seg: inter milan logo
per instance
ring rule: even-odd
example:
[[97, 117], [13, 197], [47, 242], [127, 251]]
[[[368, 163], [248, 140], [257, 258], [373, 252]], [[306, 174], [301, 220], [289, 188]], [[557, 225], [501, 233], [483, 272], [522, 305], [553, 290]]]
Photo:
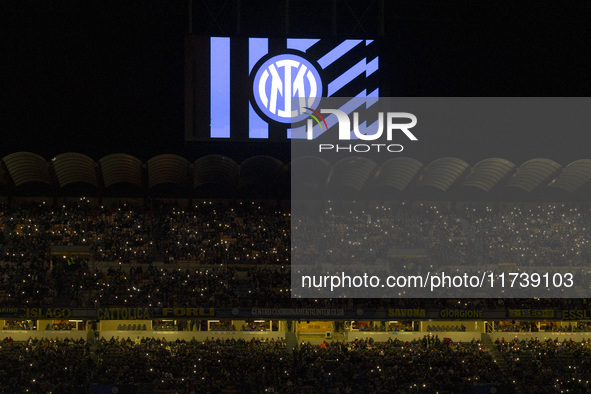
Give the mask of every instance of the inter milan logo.
[[[323, 87], [320, 75], [312, 63], [300, 56], [293, 54], [282, 54], [271, 58], [264, 62], [256, 72], [253, 83], [253, 93], [255, 102], [262, 113], [268, 118], [278, 122], [287, 124], [297, 122], [307, 117], [308, 108], [315, 109], [318, 105], [323, 92]], [[300, 98], [294, 101], [293, 98]], [[299, 105], [294, 104], [299, 101]]]

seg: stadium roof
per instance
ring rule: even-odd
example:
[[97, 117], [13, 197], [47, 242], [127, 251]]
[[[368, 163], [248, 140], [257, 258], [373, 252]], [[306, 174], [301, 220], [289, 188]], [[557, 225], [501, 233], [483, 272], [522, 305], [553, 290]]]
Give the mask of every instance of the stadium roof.
[[295, 197], [311, 198], [331, 195], [357, 198], [462, 199], [521, 199], [588, 200], [591, 196], [591, 159], [576, 160], [565, 167], [549, 159], [535, 158], [518, 165], [502, 158], [489, 158], [472, 165], [458, 158], [446, 157], [425, 163], [406, 157], [397, 157], [380, 164], [364, 157], [348, 157], [333, 163], [317, 157], [300, 157], [287, 164], [271, 156], [253, 156], [239, 163], [223, 155], [206, 155], [192, 162], [173, 154], [158, 155], [144, 163], [136, 157], [121, 153], [111, 154], [96, 161], [84, 154], [72, 152], [61, 154], [48, 161], [36, 154], [28, 152], [17, 152], [0, 159], [0, 193], [10, 196], [33, 195], [75, 195], [82, 190], [99, 195], [121, 195], [187, 197], [276, 197], [289, 198], [290, 184]]

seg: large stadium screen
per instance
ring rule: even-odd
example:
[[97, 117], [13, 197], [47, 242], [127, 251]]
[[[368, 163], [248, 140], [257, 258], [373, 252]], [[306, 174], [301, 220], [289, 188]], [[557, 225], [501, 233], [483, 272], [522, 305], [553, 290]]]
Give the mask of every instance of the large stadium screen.
[[264, 38], [216, 37], [188, 36], [186, 44], [186, 85], [185, 132], [187, 141], [287, 141], [291, 135], [290, 127], [294, 116], [299, 109], [292, 108], [292, 97], [318, 98], [323, 97], [378, 97], [380, 93], [379, 57], [379, 42], [369, 39]]

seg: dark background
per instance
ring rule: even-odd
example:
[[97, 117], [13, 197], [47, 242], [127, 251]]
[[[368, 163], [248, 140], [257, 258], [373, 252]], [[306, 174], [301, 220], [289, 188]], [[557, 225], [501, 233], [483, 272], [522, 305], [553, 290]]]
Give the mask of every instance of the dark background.
[[[189, 143], [184, 141], [184, 39], [189, 27], [189, 2], [185, 0], [147, 1], [50, 1], [0, 1], [0, 133], [0, 157], [18, 151], [31, 151], [49, 159], [57, 154], [70, 151], [81, 152], [95, 159], [114, 152], [130, 153], [144, 161], [159, 153], [177, 153], [191, 160], [208, 153], [222, 153], [239, 160], [255, 154], [271, 154], [285, 161], [289, 161], [289, 145], [260, 142], [240, 144], [220, 143]], [[286, 1], [222, 0], [192, 0], [193, 32], [197, 34], [239, 36], [334, 36], [342, 38], [382, 37], [384, 52], [381, 68], [387, 84], [381, 95], [400, 96], [588, 96], [591, 90], [590, 31], [591, 1], [429, 1], [423, 0], [383, 1], [323, 0], [292, 0], [288, 2], [289, 18], [285, 18]], [[448, 133], [425, 143], [449, 148], [449, 156], [457, 156], [473, 164], [479, 159], [501, 156], [519, 164], [532, 157], [548, 157], [564, 165], [579, 158], [590, 158], [591, 126], [576, 130], [558, 130], [550, 135], [543, 135], [531, 130], [509, 135], [502, 130], [494, 136], [472, 132], [466, 135]], [[436, 157], [417, 157], [429, 161]]]

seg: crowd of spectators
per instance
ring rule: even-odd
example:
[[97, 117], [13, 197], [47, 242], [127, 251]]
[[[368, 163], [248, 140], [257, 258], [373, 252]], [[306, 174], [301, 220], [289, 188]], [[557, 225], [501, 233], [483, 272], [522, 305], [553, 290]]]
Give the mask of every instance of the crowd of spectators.
[[85, 388], [90, 386], [89, 375], [89, 369], [90, 365], [87, 361], [89, 353], [88, 347], [83, 340], [76, 341], [67, 339], [61, 340], [31, 339], [25, 342], [17, 342], [6, 340], [0, 344], [0, 393], [47, 393], [51, 392], [58, 393], [78, 393], [85, 392]]
[[[0, 301], [3, 306], [49, 306], [92, 307], [128, 306], [181, 307], [300, 307], [486, 309], [527, 308], [583, 308], [582, 299], [291, 299], [291, 254], [312, 261], [334, 262], [353, 256], [359, 264], [397, 264], [401, 266], [473, 266], [506, 263], [518, 266], [586, 266], [591, 252], [590, 236], [591, 210], [565, 204], [531, 206], [475, 203], [453, 207], [448, 204], [401, 203], [382, 205], [325, 203], [321, 211], [292, 220], [289, 210], [252, 202], [200, 202], [189, 208], [154, 202], [142, 208], [125, 203], [112, 207], [94, 206], [86, 199], [57, 206], [40, 202], [0, 208], [0, 253], [5, 263], [0, 265]], [[438, 391], [469, 392], [477, 384], [509, 385], [508, 380], [478, 343], [456, 344], [432, 336], [411, 343], [360, 341], [323, 343], [322, 347], [305, 344], [293, 354], [286, 352], [284, 342], [240, 341], [171, 342], [155, 339], [101, 341], [94, 350], [82, 341], [29, 340], [25, 343], [4, 342], [0, 347], [0, 392], [78, 392], [92, 384], [111, 384], [138, 388], [142, 384], [185, 392], [219, 392], [238, 387], [244, 392], [343, 392], [366, 391], [431, 392]], [[519, 380], [534, 382], [531, 392], [588, 391], [590, 343], [515, 341], [496, 344]], [[66, 258], [51, 255], [51, 246], [88, 246], [89, 257]], [[548, 331], [587, 332], [587, 324], [570, 326], [545, 326]], [[29, 329], [28, 325], [7, 320], [4, 330]], [[531, 326], [505, 325], [507, 331], [533, 331]], [[176, 330], [169, 321], [160, 323], [154, 330]], [[259, 330], [255, 323], [241, 330]], [[221, 330], [232, 331], [235, 327], [215, 326]], [[297, 241], [291, 251], [291, 236]], [[561, 366], [552, 367], [557, 359]]]
[[514, 378], [528, 383], [524, 387], [527, 393], [558, 393], [567, 392], [578, 393], [589, 392], [591, 388], [591, 345], [590, 341], [575, 342], [571, 340], [563, 340], [515, 339], [507, 342], [504, 338], [496, 340], [495, 344], [507, 362]]
[[545, 332], [568, 333], [575, 333], [579, 332], [582, 333], [591, 332], [591, 324], [584, 322], [570, 322], [567, 324], [562, 324], [558, 322], [545, 322], [542, 327], [538, 327], [538, 322], [531, 322], [527, 321], [517, 322], [513, 321], [513, 322], [501, 325], [496, 330], [500, 332]]
[[558, 326], [558, 324], [547, 324], [545, 331], [550, 332], [591, 332], [591, 324], [588, 322], [577, 322], [574, 324], [571, 322], [567, 325]]
[[[290, 212], [276, 207], [252, 202], [199, 202], [187, 210], [172, 204], [154, 203], [142, 208], [125, 203], [112, 207], [94, 206], [86, 199], [58, 206], [41, 203], [27, 203], [0, 209], [0, 250], [6, 263], [0, 265], [0, 303], [14, 306], [33, 305], [44, 306], [55, 305], [83, 307], [119, 306], [144, 306], [273, 307], [277, 306], [358, 307], [430, 307], [451, 308], [572, 307], [581, 301], [550, 299], [474, 299], [470, 300], [360, 299], [354, 301], [337, 299], [291, 300], [290, 239], [294, 234], [297, 245], [310, 244], [305, 252], [294, 247], [293, 254], [302, 253], [331, 261], [349, 254], [356, 256], [360, 263], [372, 261], [406, 266], [445, 263], [460, 265], [521, 260], [527, 264], [538, 261], [532, 257], [546, 256], [539, 263], [579, 265], [586, 261], [589, 249], [587, 230], [591, 212], [569, 205], [542, 205], [526, 208], [497, 206], [493, 208], [483, 203], [465, 204], [455, 210], [446, 204], [394, 203], [387, 206], [360, 204], [345, 208], [342, 204], [327, 203], [323, 214], [298, 217], [290, 228]], [[89, 258], [72, 260], [50, 255], [51, 245], [87, 245], [92, 253]], [[399, 250], [423, 250], [425, 255], [417, 257], [392, 257]], [[104, 261], [118, 265], [126, 269], [105, 268]], [[328, 231], [319, 234], [318, 222]], [[334, 241], [338, 248], [324, 248]], [[177, 268], [180, 261], [189, 263]]]
[[3, 325], [3, 330], [32, 330], [36, 329], [34, 322], [31, 320], [25, 320], [21, 321], [15, 320], [6, 320], [4, 326]]
[[294, 253], [298, 259], [316, 261], [348, 261], [352, 259], [360, 263], [370, 264], [376, 261], [388, 262], [390, 257], [398, 250], [425, 249], [428, 259], [417, 253], [413, 260], [415, 264], [441, 266], [478, 266], [503, 263], [514, 264], [518, 267], [586, 266], [591, 256], [591, 238], [588, 231], [591, 227], [591, 211], [568, 204], [543, 204], [527, 206], [523, 204], [505, 204], [467, 203], [452, 207], [448, 204], [407, 203], [403, 202], [380, 205], [328, 202], [321, 214], [306, 214], [300, 209], [293, 219]]
[[28, 265], [0, 264], [0, 278], [4, 277], [4, 282], [0, 282], [0, 302], [6, 306], [53, 306], [94, 308], [103, 307], [193, 307], [197, 306], [221, 308], [248, 307], [284, 307], [351, 308], [356, 307], [381, 309], [387, 308], [476, 309], [491, 310], [513, 308], [546, 308], [565, 309], [580, 308], [584, 306], [582, 299], [410, 299], [292, 299], [290, 292], [290, 270], [279, 267], [223, 267], [217, 266], [181, 269], [168, 266], [157, 268], [151, 265], [134, 267], [127, 271], [121, 268], [102, 269], [82, 263], [72, 266], [55, 266], [50, 275], [34, 277], [31, 273], [35, 269]]
[[479, 343], [454, 343], [449, 340], [431, 336], [409, 342], [393, 341], [378, 343], [368, 340], [357, 340], [353, 342], [325, 342], [320, 345], [304, 344], [297, 350], [289, 353], [283, 341], [240, 340], [170, 341], [154, 338], [120, 339], [102, 340], [91, 346], [83, 341], [34, 339], [24, 342], [3, 343], [0, 349], [0, 393], [41, 392], [80, 393], [93, 386], [113, 386], [128, 392], [141, 392], [145, 390], [165, 390], [169, 392], [200, 393], [219, 393], [233, 391], [243, 393], [279, 392], [284, 393], [316, 392], [321, 393], [384, 392], [394, 391], [403, 393], [449, 391], [457, 393], [472, 392], [473, 386], [490, 385], [499, 389], [510, 387], [506, 378]]
[[6, 261], [47, 264], [47, 253], [50, 245], [73, 245], [90, 247], [93, 260], [98, 261], [148, 263], [154, 261], [189, 261], [202, 264], [254, 263], [258, 264], [289, 263], [290, 216], [287, 211], [252, 202], [238, 202], [233, 204], [201, 202], [188, 209], [181, 208], [176, 204], [166, 204], [156, 201], [149, 208], [123, 203], [112, 207], [94, 206], [85, 198], [73, 203], [69, 202], [57, 207], [46, 203], [24, 203], [15, 208], [0, 209], [2, 232], [0, 247]]
[[[591, 223], [591, 211], [571, 204], [548, 204], [532, 206], [509, 204], [494, 206], [484, 203], [468, 203], [452, 208], [450, 204], [392, 203], [385, 205], [327, 203], [324, 208], [296, 216], [292, 225], [297, 246], [292, 253], [313, 253], [330, 261], [354, 255], [360, 261], [387, 260], [392, 250], [427, 249], [429, 262], [439, 265], [452, 265], [512, 263], [522, 266], [586, 265], [591, 254], [591, 240], [588, 233]], [[47, 264], [46, 254], [50, 245], [85, 245], [90, 247], [93, 260], [122, 262], [189, 261], [204, 264], [255, 263], [260, 264], [286, 264], [290, 263], [291, 217], [290, 211], [273, 205], [251, 202], [200, 202], [189, 208], [181, 208], [177, 205], [153, 202], [150, 207], [139, 207], [124, 203], [112, 207], [94, 206], [86, 199], [57, 206], [44, 203], [23, 203], [14, 208], [0, 207], [1, 223], [0, 249], [6, 261]], [[305, 245], [312, 250], [301, 251], [301, 245]]]

